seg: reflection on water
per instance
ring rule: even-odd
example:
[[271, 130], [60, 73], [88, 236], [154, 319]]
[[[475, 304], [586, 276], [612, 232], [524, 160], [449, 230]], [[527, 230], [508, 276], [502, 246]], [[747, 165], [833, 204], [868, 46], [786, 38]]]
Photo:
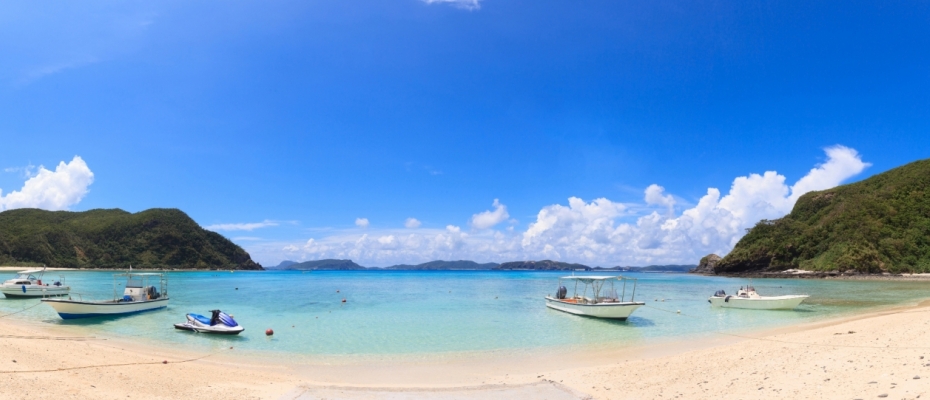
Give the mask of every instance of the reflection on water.
[[[763, 295], [810, 294], [810, 298], [796, 311], [763, 311], [711, 308], [706, 299], [719, 288], [731, 293], [748, 282], [740, 279], [669, 274], [624, 274], [639, 279], [635, 298], [648, 303], [626, 321], [610, 321], [571, 315], [545, 307], [543, 296], [555, 290], [560, 272], [402, 272], [238, 272], [234, 274], [210, 272], [170, 273], [169, 288], [171, 303], [168, 309], [124, 317], [62, 321], [49, 306], [41, 305], [10, 317], [40, 321], [73, 330], [75, 334], [137, 338], [141, 341], [156, 341], [201, 350], [219, 349], [228, 346], [264, 352], [283, 352], [318, 355], [408, 354], [572, 346], [598, 344], [636, 344], [649, 339], [700, 335], [715, 331], [730, 331], [772, 327], [843, 315], [870, 308], [909, 303], [928, 297], [930, 282], [810, 280], [754, 280], [754, 286]], [[217, 307], [231, 314], [247, 330], [237, 337], [215, 336], [176, 330], [172, 324], [184, 321], [186, 312], [204, 314]], [[64, 272], [70, 286], [84, 298], [108, 299], [113, 296], [111, 272]], [[35, 304], [36, 300], [0, 299], [0, 314], [16, 312]], [[275, 336], [265, 337], [264, 330], [273, 327]]]

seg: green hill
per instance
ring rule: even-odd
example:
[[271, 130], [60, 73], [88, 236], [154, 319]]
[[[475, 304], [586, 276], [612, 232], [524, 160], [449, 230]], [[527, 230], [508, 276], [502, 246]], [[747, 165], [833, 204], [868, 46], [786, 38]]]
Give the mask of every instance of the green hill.
[[592, 268], [585, 265], [553, 261], [549, 260], [543, 260], [541, 261], [526, 261], [506, 262], [499, 265], [495, 270], [532, 270], [545, 271], [568, 270], [591, 270]]
[[713, 270], [719, 274], [771, 271], [778, 271], [796, 268], [819, 271], [854, 271], [868, 273], [930, 272], [930, 160], [920, 160], [858, 182], [823, 191], [807, 193], [799, 198], [791, 213], [781, 219], [761, 221], [744, 236], [735, 247]]
[[415, 265], [410, 265], [404, 264], [391, 266], [383, 269], [390, 270], [491, 270], [499, 265], [496, 263], [488, 263], [480, 264], [476, 262], [467, 260], [449, 261], [437, 260], [429, 262]]
[[361, 266], [350, 260], [328, 259], [319, 260], [303, 262], [290, 265], [283, 268], [285, 270], [364, 270], [368, 268]]
[[126, 268], [130, 265], [140, 268], [229, 269], [260, 270], [262, 266], [252, 261], [248, 253], [221, 235], [204, 229], [184, 213], [176, 209], [151, 209], [133, 214], [119, 209], [97, 209], [83, 212], [49, 211], [34, 209], [17, 209], [0, 212], [0, 264], [45, 264], [50, 267], [83, 268]]

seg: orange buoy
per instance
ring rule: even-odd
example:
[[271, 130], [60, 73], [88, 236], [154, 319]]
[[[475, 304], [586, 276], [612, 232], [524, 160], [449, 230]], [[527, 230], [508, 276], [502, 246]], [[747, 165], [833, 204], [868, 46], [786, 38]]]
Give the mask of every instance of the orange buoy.
[[273, 329], [270, 328], [265, 331], [265, 333], [268, 337], [269, 336], [273, 335], [274, 333]]

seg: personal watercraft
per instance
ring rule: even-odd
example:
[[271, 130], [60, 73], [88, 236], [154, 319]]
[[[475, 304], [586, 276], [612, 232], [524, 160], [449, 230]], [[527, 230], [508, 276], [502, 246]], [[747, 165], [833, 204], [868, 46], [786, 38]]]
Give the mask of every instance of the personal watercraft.
[[212, 316], [210, 318], [197, 314], [190, 313], [186, 315], [187, 321], [183, 323], [174, 324], [176, 329], [187, 330], [202, 333], [228, 334], [235, 335], [244, 331], [244, 328], [238, 325], [236, 321], [229, 315], [219, 310], [211, 310]]

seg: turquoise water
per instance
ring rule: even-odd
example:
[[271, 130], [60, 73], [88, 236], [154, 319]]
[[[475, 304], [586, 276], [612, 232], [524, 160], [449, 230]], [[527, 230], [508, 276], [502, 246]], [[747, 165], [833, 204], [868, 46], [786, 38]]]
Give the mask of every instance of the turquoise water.
[[[774, 327], [849, 314], [869, 308], [911, 303], [930, 296], [930, 282], [801, 280], [757, 279], [754, 285], [762, 295], [809, 294], [810, 298], [795, 311], [755, 311], [711, 308], [705, 299], [719, 289], [732, 293], [747, 281], [740, 279], [671, 274], [624, 274], [638, 279], [636, 299], [648, 303], [623, 322], [579, 317], [545, 308], [543, 296], [554, 291], [561, 273], [539, 272], [402, 272], [208, 272], [178, 272], [169, 274], [170, 306], [165, 310], [111, 319], [61, 320], [50, 307], [43, 304], [8, 318], [26, 319], [73, 329], [75, 333], [115, 337], [126, 337], [199, 349], [229, 346], [273, 354], [279, 352], [313, 355], [403, 355], [452, 352], [511, 350], [615, 344], [637, 344], [654, 339], [695, 337], [715, 331], [739, 331], [754, 328]], [[174, 330], [173, 323], [182, 322], [188, 311], [207, 315], [215, 307], [232, 314], [247, 331], [237, 337], [219, 337]], [[63, 272], [68, 284], [85, 299], [112, 299], [113, 283], [110, 272]], [[0, 315], [21, 310], [38, 302], [33, 300], [0, 299]], [[264, 335], [265, 328], [274, 328], [274, 337]], [[680, 311], [683, 315], [658, 310]]]

